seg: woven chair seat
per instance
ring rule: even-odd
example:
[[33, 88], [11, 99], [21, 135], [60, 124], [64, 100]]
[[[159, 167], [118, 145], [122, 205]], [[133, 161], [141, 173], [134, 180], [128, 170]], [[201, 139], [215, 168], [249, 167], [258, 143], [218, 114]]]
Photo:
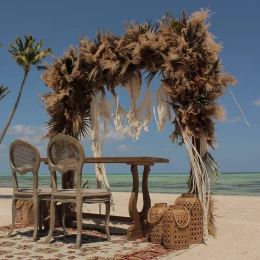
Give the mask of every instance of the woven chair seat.
[[[24, 194], [25, 195], [32, 196], [33, 190], [33, 188], [19, 188], [17, 192], [14, 192], [14, 195], [21, 196]], [[46, 194], [50, 195], [52, 191], [52, 189], [50, 188], [41, 188], [37, 190], [38, 195], [45, 194]]]
[[[90, 203], [97, 201], [96, 203], [102, 202], [105, 200], [105, 201], [109, 201], [111, 196], [111, 193], [105, 190], [99, 189], [83, 189], [82, 192], [82, 197], [83, 201], [91, 199], [91, 201]], [[75, 189], [65, 189], [63, 190], [59, 190], [55, 193], [53, 193], [53, 199], [63, 199], [61, 198], [68, 199], [76, 199], [77, 190]]]
[[25, 193], [33, 193], [33, 188], [20, 188], [19, 187], [18, 192], [15, 192], [19, 194], [24, 192]]
[[19, 188], [18, 191], [14, 191], [13, 194], [14, 198], [31, 198], [32, 200], [33, 194], [33, 189], [27, 188]]
[[83, 197], [86, 197], [91, 198], [92, 196], [99, 197], [108, 197], [110, 200], [111, 193], [106, 190], [98, 189], [93, 189], [87, 190], [89, 189], [85, 189], [83, 192]]
[[38, 190], [38, 194], [43, 194], [48, 193], [49, 195], [52, 191], [52, 189], [50, 188], [41, 188], [39, 189]]

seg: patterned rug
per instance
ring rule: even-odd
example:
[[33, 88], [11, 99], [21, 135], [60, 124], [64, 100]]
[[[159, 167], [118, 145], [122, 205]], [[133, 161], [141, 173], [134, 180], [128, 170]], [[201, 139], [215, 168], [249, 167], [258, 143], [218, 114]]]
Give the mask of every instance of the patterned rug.
[[47, 233], [42, 233], [38, 234], [37, 242], [32, 242], [33, 228], [32, 226], [17, 224], [15, 229], [11, 238], [7, 238], [7, 234], [9, 230], [10, 226], [0, 227], [0, 259], [35, 259], [46, 260], [75, 259], [102, 260], [137, 260], [160, 259], [169, 255], [170, 254], [173, 256], [179, 252], [171, 249], [165, 249], [160, 245], [152, 244], [146, 241], [146, 239], [134, 241], [127, 241], [125, 235], [111, 235], [111, 242], [106, 242], [106, 235], [101, 232], [93, 230], [83, 230], [82, 235], [82, 245], [81, 249], [75, 249], [76, 235], [76, 229], [70, 228], [67, 229], [68, 235], [64, 237], [62, 228], [56, 228], [53, 235], [53, 239], [50, 244], [46, 244], [45, 241]]

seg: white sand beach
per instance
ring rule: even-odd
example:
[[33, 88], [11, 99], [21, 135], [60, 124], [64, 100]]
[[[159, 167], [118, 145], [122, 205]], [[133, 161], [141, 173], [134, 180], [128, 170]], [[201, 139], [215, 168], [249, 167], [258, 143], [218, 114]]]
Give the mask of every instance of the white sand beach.
[[[207, 237], [206, 244], [202, 244], [185, 251], [174, 257], [170, 255], [160, 259], [169, 259], [184, 260], [188, 259], [199, 260], [260, 260], [260, 197], [246, 196], [215, 196], [216, 214], [217, 237], [215, 238]], [[11, 224], [11, 202], [12, 188], [0, 188], [0, 207], [1, 211], [0, 222], [0, 226], [8, 225]], [[115, 203], [115, 212], [111, 211], [111, 215], [117, 215], [128, 216], [128, 202], [130, 193], [114, 192], [113, 195]], [[152, 205], [157, 202], [165, 202], [172, 205], [177, 195], [172, 194], [155, 194], [151, 194]], [[88, 210], [93, 213], [98, 213], [97, 205], [88, 205]], [[142, 197], [140, 193], [140, 198], [138, 204], [140, 210], [142, 206]]]

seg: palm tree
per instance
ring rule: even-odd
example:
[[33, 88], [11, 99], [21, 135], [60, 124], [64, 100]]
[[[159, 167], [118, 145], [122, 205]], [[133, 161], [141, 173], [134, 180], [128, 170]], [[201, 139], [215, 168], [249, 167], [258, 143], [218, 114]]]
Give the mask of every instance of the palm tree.
[[6, 98], [6, 95], [11, 91], [8, 91], [8, 87], [4, 87], [2, 84], [0, 87], [0, 102], [5, 96]]
[[21, 84], [19, 93], [15, 104], [6, 124], [0, 137], [0, 145], [10, 124], [17, 108], [22, 94], [23, 88], [27, 79], [28, 74], [31, 70], [35, 68], [39, 70], [44, 69], [44, 66], [40, 66], [41, 62], [46, 56], [51, 54], [53, 48], [48, 48], [44, 50], [41, 50], [43, 44], [43, 40], [41, 40], [34, 46], [35, 40], [30, 33], [29, 35], [25, 35], [25, 39], [24, 43], [18, 35], [15, 40], [16, 45], [10, 43], [11, 50], [7, 50], [13, 55], [12, 58], [15, 59], [16, 63], [24, 69], [24, 76]]

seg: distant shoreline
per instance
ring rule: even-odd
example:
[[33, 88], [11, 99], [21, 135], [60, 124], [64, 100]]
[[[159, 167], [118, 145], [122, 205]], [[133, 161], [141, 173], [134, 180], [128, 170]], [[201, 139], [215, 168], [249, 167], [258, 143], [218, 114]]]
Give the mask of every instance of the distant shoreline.
[[[259, 172], [252, 171], [254, 172], [220, 172], [220, 174], [260, 174], [260, 170]], [[187, 175], [190, 173], [180, 173], [176, 172], [170, 173], [162, 172], [160, 173], [150, 172], [149, 175], [160, 175], [158, 174], [176, 175], [180, 174], [181, 175]], [[106, 174], [111, 175], [126, 175], [130, 174], [130, 172], [122, 173], [111, 173], [107, 172]], [[0, 173], [0, 175], [9, 175], [12, 173]], [[51, 173], [39, 173], [39, 175], [48, 175]], [[86, 173], [89, 175], [95, 175], [95, 173], [91, 172]]]
[[[246, 173], [237, 173], [223, 173], [215, 184], [211, 184], [211, 191], [216, 195], [252, 196], [260, 196], [260, 172]], [[148, 181], [149, 193], [172, 194], [180, 194], [187, 191], [187, 186], [188, 174], [176, 173], [150, 173]], [[112, 192], [132, 192], [132, 175], [129, 173], [125, 174], [119, 173], [117, 174], [107, 174], [108, 179]], [[11, 174], [0, 174], [0, 187], [12, 188], [12, 181]], [[96, 188], [96, 178], [95, 174], [83, 173], [83, 182], [88, 181], [88, 186], [92, 188]], [[18, 176], [18, 180], [21, 180], [20, 187], [31, 187], [32, 179], [32, 174], [24, 176]], [[39, 186], [44, 187], [50, 187], [50, 174], [39, 174]], [[139, 182], [141, 186], [142, 172], [139, 175]], [[62, 176], [58, 175], [58, 181], [60, 182]]]

